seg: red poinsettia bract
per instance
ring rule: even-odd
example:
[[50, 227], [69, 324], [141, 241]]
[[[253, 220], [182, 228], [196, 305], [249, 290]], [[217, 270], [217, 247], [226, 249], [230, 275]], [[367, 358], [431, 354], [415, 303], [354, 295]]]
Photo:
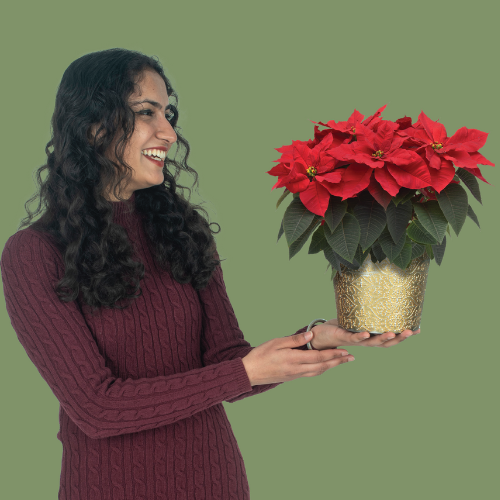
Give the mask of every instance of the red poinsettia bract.
[[402, 187], [419, 190], [431, 199], [436, 199], [434, 191], [440, 192], [454, 180], [455, 170], [453, 164], [466, 170], [485, 182], [477, 164], [496, 166], [477, 151], [485, 144], [488, 134], [475, 129], [460, 128], [451, 138], [447, 137], [444, 125], [429, 119], [422, 110], [418, 122], [412, 125], [411, 117], [400, 118], [394, 122], [381, 118], [385, 105], [363, 122], [364, 115], [355, 110], [347, 122], [318, 122], [328, 128], [321, 131], [315, 125], [314, 132], [315, 139], [306, 142], [294, 141], [289, 145], [276, 149], [283, 154], [268, 174], [279, 177], [272, 189], [285, 187], [293, 193], [299, 192], [301, 201], [310, 212], [323, 216], [328, 206], [330, 195], [339, 196], [344, 200], [355, 196], [365, 189], [385, 208]]

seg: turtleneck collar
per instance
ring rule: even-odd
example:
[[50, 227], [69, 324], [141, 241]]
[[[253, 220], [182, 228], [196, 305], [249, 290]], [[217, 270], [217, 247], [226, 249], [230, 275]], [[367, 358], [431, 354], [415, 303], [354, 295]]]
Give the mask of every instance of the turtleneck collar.
[[128, 214], [135, 212], [135, 190], [128, 200], [122, 201], [112, 201], [113, 211], [113, 217], [115, 222], [122, 224], [127, 217]]

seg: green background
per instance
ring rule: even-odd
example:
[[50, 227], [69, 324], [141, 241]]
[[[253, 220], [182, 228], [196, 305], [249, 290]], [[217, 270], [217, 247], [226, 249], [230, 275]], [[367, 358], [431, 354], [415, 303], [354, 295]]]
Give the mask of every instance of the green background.
[[[498, 241], [500, 203], [498, 97], [498, 11], [493, 2], [380, 1], [334, 2], [263, 1], [157, 2], [62, 2], [50, 1], [17, 3], [3, 8], [1, 36], [2, 78], [2, 177], [0, 203], [2, 247], [26, 213], [23, 205], [35, 191], [34, 172], [44, 161], [57, 87], [68, 64], [86, 53], [120, 46], [158, 57], [179, 96], [180, 126], [192, 149], [188, 163], [200, 174], [200, 196], [193, 194], [192, 201], [201, 202], [222, 229], [216, 237], [228, 292], [244, 336], [254, 347], [273, 338], [292, 334], [316, 317], [336, 318], [333, 287], [323, 254], [307, 255], [308, 244], [289, 261], [285, 237], [276, 242], [280, 221], [291, 196], [276, 210], [275, 204], [283, 189], [270, 191], [277, 179], [266, 173], [280, 155], [274, 148], [313, 137], [313, 121], [346, 121], [355, 108], [367, 117], [387, 103], [383, 118], [395, 120], [406, 115], [416, 121], [420, 112], [445, 125], [449, 137], [462, 125], [490, 133], [481, 153], [498, 167], [479, 166], [490, 186], [479, 180], [483, 204], [468, 196], [482, 229], [468, 218], [458, 238], [452, 230], [441, 267], [431, 261], [420, 334], [391, 349], [348, 347], [357, 360], [328, 371], [320, 377], [296, 379], [260, 395], [224, 405], [245, 461], [252, 499], [351, 499], [492, 498], [498, 489]], [[1, 490], [3, 498], [49, 500], [57, 498], [62, 448], [57, 438], [59, 404], [18, 341], [3, 304], [0, 311], [2, 398]], [[191, 186], [193, 177], [182, 175], [181, 184]]]

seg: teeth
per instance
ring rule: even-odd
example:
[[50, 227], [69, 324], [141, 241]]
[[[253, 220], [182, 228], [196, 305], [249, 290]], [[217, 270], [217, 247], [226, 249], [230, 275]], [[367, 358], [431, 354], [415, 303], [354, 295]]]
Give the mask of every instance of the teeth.
[[162, 161], [165, 160], [167, 153], [164, 151], [163, 151], [156, 149], [150, 149], [148, 150], [144, 150], [143, 149], [142, 154], [150, 156], [155, 156], [161, 159]]

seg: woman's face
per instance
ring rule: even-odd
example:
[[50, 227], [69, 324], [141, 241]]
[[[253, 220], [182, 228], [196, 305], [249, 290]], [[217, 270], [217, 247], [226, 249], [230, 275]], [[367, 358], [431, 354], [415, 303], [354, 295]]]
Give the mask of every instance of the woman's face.
[[[160, 162], [150, 161], [150, 156], [146, 156], [142, 151], [165, 147], [167, 152], [176, 140], [177, 136], [166, 116], [173, 116], [172, 111], [165, 109], [170, 104], [165, 83], [161, 77], [155, 71], [146, 70], [140, 86], [140, 94], [132, 94], [129, 99], [129, 105], [136, 114], [135, 129], [124, 152], [124, 161], [133, 168], [133, 173], [131, 179], [120, 195], [123, 199], [128, 199], [134, 191], [161, 184], [164, 180], [163, 167], [163, 158]], [[112, 201], [118, 201], [112, 193], [112, 186], [105, 197]], [[110, 150], [114, 158], [114, 152], [115, 142], [113, 141]], [[146, 100], [158, 103], [158, 107], [148, 102]]]

